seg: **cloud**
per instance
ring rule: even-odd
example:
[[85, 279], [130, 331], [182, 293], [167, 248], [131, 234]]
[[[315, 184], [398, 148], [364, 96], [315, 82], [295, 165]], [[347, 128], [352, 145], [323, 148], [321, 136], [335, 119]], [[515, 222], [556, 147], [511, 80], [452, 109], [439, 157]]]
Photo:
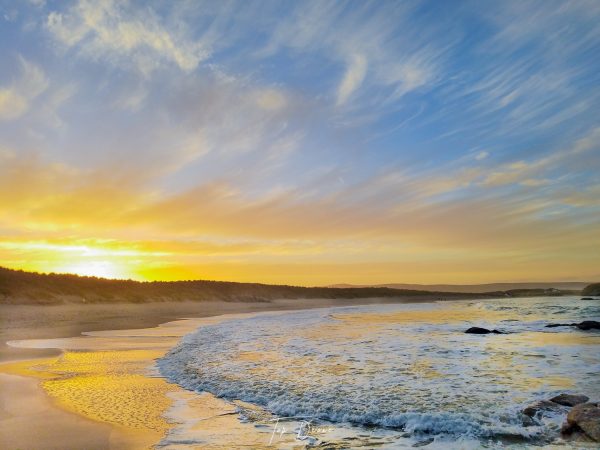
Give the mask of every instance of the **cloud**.
[[156, 14], [150, 9], [127, 8], [127, 4], [108, 0], [94, 1], [80, 0], [77, 4], [65, 12], [52, 11], [47, 18], [47, 28], [56, 39], [68, 47], [77, 47], [82, 54], [93, 60], [101, 59], [121, 64], [133, 61], [136, 67], [144, 74], [148, 75], [158, 67], [161, 62], [173, 63], [183, 71], [190, 71], [196, 68], [200, 62], [208, 58], [211, 50], [200, 43], [186, 37], [184, 32], [177, 32], [167, 29]]
[[12, 85], [6, 88], [0, 88], [0, 120], [14, 120], [24, 115], [30, 108], [32, 101], [48, 88], [48, 82], [44, 73], [38, 66], [28, 61], [22, 57], [19, 57], [20, 74], [18, 79], [13, 82]]
[[340, 105], [344, 104], [352, 94], [355, 91], [359, 88], [365, 77], [367, 70], [367, 61], [365, 57], [361, 55], [353, 55], [346, 72], [338, 88], [337, 97], [337, 104]]
[[0, 92], [0, 119], [5, 120], [13, 119], [19, 117], [25, 113], [28, 108], [28, 104], [27, 100], [12, 89], [2, 89]]
[[561, 198], [560, 201], [568, 205], [578, 207], [596, 207], [600, 206], [600, 184], [594, 184], [586, 187], [578, 191], [574, 189], [566, 189]]
[[262, 89], [255, 92], [257, 105], [266, 110], [270, 110], [274, 111], [279, 110], [285, 107], [287, 103], [286, 96], [279, 90], [269, 88], [265, 89]]
[[[443, 60], [446, 44], [442, 47], [436, 46], [434, 37], [445, 32], [444, 25], [437, 28], [415, 26], [415, 9], [414, 4], [364, 3], [355, 8], [348, 8], [344, 2], [300, 2], [271, 30], [266, 30], [268, 45], [257, 55], [262, 58], [284, 50], [291, 50], [309, 60], [316, 59], [325, 67], [345, 63], [345, 71], [341, 80], [337, 83], [333, 97], [337, 106], [344, 105], [352, 96], [352, 106], [345, 112], [354, 114], [363, 113], [367, 109], [396, 103], [403, 95], [421, 88], [426, 89], [436, 78]], [[449, 31], [445, 33], [447, 41], [453, 40]], [[376, 115], [381, 118], [387, 108]]]
[[[220, 181], [204, 182], [179, 192], [157, 188], [157, 173], [150, 179], [138, 175], [140, 167], [82, 169], [46, 161], [38, 156], [4, 151], [0, 163], [0, 191], [4, 196], [0, 202], [0, 230], [27, 224], [27, 236], [4, 240], [17, 243], [8, 251], [12, 260], [24, 255], [25, 247], [42, 239], [52, 239], [56, 254], [63, 251], [58, 247], [81, 240], [77, 245], [110, 250], [108, 256], [118, 259], [123, 252], [138, 252], [136, 264], [146, 267], [145, 276], [166, 276], [165, 267], [173, 267], [172, 278], [191, 271], [195, 277], [212, 274], [213, 278], [222, 278], [224, 273], [233, 278], [275, 281], [261, 272], [268, 267], [280, 266], [275, 272], [279, 280], [313, 280], [302, 258], [315, 258], [318, 264], [333, 266], [368, 260], [388, 278], [399, 268], [404, 268], [425, 258], [427, 267], [443, 268], [446, 255], [465, 271], [473, 270], [473, 264], [484, 264], [491, 275], [490, 260], [505, 260], [509, 254], [514, 267], [524, 267], [537, 255], [557, 254], [567, 259], [573, 250], [592, 259], [591, 250], [600, 243], [595, 219], [574, 223], [571, 215], [546, 216], [544, 212], [559, 205], [561, 201], [575, 207], [590, 207], [597, 187], [584, 195], [562, 194], [562, 201], [557, 197], [535, 198], [528, 190], [502, 194], [476, 182], [484, 173], [481, 168], [447, 166], [443, 176], [436, 171], [427, 173], [391, 172], [386, 176], [380, 174], [368, 182], [342, 185], [335, 196], [306, 196], [305, 191], [315, 186], [314, 178], [294, 189], [256, 195], [247, 191], [255, 182], [222, 172]], [[564, 151], [564, 155], [584, 154], [595, 136], [592, 132]], [[527, 163], [510, 163], [511, 171], [527, 170]], [[475, 196], [454, 195], [465, 189], [478, 189]], [[88, 239], [108, 239], [116, 242], [84, 242]], [[27, 254], [34, 259], [41, 257], [36, 252]], [[300, 266], [294, 276], [291, 264]], [[331, 268], [329, 274], [343, 270]], [[250, 271], [242, 276], [242, 267]], [[391, 266], [379, 265], [386, 260]]]
[[377, 76], [380, 82], [384, 85], [393, 87], [392, 96], [392, 100], [398, 100], [407, 93], [426, 87], [434, 81], [439, 70], [438, 66], [440, 63], [442, 51], [433, 49], [429, 46], [425, 46], [412, 53], [398, 61], [393, 58], [387, 58], [382, 62], [377, 70]]
[[500, 186], [518, 182], [531, 186], [539, 186], [547, 183], [538, 177], [545, 175], [549, 175], [552, 170], [564, 169], [570, 167], [578, 171], [587, 167], [588, 169], [600, 167], [600, 158], [595, 154], [589, 155], [593, 150], [597, 150], [600, 140], [600, 127], [591, 130], [565, 148], [553, 152], [540, 158], [529, 161], [518, 161], [504, 164], [497, 167], [483, 180], [482, 184], [491, 187]]
[[527, 179], [520, 181], [520, 184], [524, 186], [535, 187], [543, 186], [547, 185], [551, 183], [551, 180], [545, 179]]
[[114, 107], [117, 108], [127, 110], [134, 112], [139, 110], [148, 96], [148, 92], [145, 88], [141, 86], [137, 86], [134, 90], [129, 90], [126, 92], [124, 92], [116, 98], [113, 102]]

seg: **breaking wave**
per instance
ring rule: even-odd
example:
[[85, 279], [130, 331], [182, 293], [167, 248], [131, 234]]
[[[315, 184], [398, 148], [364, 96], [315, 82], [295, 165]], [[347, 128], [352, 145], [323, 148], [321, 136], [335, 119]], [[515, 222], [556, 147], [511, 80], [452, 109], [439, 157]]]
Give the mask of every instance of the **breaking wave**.
[[[157, 363], [163, 376], [189, 390], [204, 391], [229, 400], [240, 400], [258, 405], [278, 416], [318, 420], [350, 426], [393, 428], [415, 436], [471, 437], [481, 440], [533, 441], [548, 442], [557, 436], [567, 410], [559, 410], [543, 419], [529, 420], [519, 413], [526, 404], [564, 392], [600, 393], [600, 336], [596, 333], [554, 329], [551, 333], [543, 326], [558, 315], [561, 321], [598, 317], [600, 310], [597, 305], [578, 306], [573, 299], [546, 298], [529, 300], [511, 300], [334, 308], [279, 314], [269, 314], [202, 327], [186, 337]], [[499, 328], [510, 334], [483, 336], [463, 334], [464, 329], [472, 325]]]

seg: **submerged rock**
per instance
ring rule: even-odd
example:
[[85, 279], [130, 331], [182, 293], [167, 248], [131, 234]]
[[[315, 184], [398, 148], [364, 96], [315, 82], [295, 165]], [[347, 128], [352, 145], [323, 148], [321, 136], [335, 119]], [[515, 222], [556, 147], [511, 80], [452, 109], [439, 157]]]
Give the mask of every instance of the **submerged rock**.
[[567, 417], [567, 422], [563, 425], [562, 432], [565, 434], [572, 434], [578, 431], [582, 431], [587, 436], [596, 442], [600, 442], [600, 408], [595, 403], [585, 403], [574, 406], [573, 408], [569, 413]]
[[492, 333], [495, 334], [504, 334], [504, 333], [495, 329], [494, 330], [490, 330], [485, 328], [477, 327], [471, 327], [465, 331], [465, 333], [474, 334], [488, 334]]
[[594, 300], [594, 298], [590, 297], [582, 297], [581, 300]]
[[581, 404], [585, 403], [590, 399], [587, 396], [579, 394], [567, 394], [563, 393], [550, 399], [549, 401], [560, 405], [572, 407]]

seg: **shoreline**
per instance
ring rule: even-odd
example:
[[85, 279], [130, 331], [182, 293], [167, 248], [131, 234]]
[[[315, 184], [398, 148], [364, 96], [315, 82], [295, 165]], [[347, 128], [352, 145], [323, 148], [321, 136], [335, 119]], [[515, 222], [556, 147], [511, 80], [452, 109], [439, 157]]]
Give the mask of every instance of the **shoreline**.
[[[94, 391], [78, 388], [77, 382], [85, 380], [85, 364], [80, 358], [108, 358], [108, 372], [123, 370], [140, 383], [150, 383], [149, 390], [157, 389], [162, 393], [152, 400], [162, 402], [161, 416], [168, 415], [168, 408], [178, 403], [192, 402], [188, 415], [198, 417], [214, 416], [220, 426], [203, 431], [218, 438], [224, 426], [236, 434], [234, 442], [245, 441], [253, 447], [262, 446], [264, 437], [231, 415], [230, 404], [208, 395], [199, 403], [193, 395], [148, 372], [155, 360], [177, 343], [182, 336], [205, 324], [235, 316], [341, 306], [353, 306], [388, 303], [414, 303], [413, 299], [354, 299], [348, 300], [310, 299], [306, 300], [283, 300], [266, 303], [214, 302], [186, 302], [147, 304], [30, 306], [20, 305], [0, 305], [0, 313], [2, 317], [0, 359], [0, 380], [4, 387], [0, 396], [0, 448], [35, 449], [44, 441], [44, 448], [69, 449], [125, 449], [152, 448], [175, 424], [160, 423], [158, 431], [146, 430], [140, 434], [140, 423], [132, 427], [120, 426], [123, 417], [99, 417], [96, 409], [107, 399], [98, 397]], [[97, 380], [118, 384], [114, 388], [124, 395], [124, 381], [108, 378], [105, 373], [96, 373]], [[85, 407], [73, 400], [72, 395], [88, 396], [90, 400]], [[148, 334], [142, 346], [130, 335]], [[174, 335], [172, 324], [185, 326]], [[7, 341], [20, 341], [17, 346], [8, 346]], [[169, 327], [168, 337], [159, 333]], [[161, 342], [147, 342], [153, 336]], [[438, 299], [431, 298], [420, 302], [432, 302]], [[64, 360], [80, 356], [66, 364]], [[112, 403], [109, 408], [120, 406]], [[26, 402], [14, 401], [24, 398]], [[143, 402], [151, 399], [139, 398]]]
[[[439, 300], [434, 298], [424, 301], [374, 299], [345, 302], [327, 300], [319, 301], [284, 300], [270, 303], [231, 303], [227, 302], [123, 305], [75, 305], [22, 307], [9, 305], [0, 305], [0, 314], [12, 321], [1, 329], [2, 345], [7, 349], [0, 349], [0, 381], [5, 388], [0, 393], [0, 447], [10, 449], [36, 449], [42, 441], [45, 448], [71, 449], [127, 449], [151, 448], [160, 443], [166, 448], [177, 448], [177, 431], [189, 430], [207, 442], [238, 442], [253, 448], [269, 448], [264, 432], [240, 421], [234, 404], [205, 393], [193, 393], [170, 383], [156, 372], [155, 361], [175, 345], [185, 335], [201, 326], [216, 323], [233, 318], [250, 317], [258, 314], [296, 311], [327, 307], [384, 304], [432, 303]], [[26, 398], [25, 405], [15, 399]]]
[[[438, 296], [428, 296], [420, 298], [411, 297], [340, 299], [282, 299], [265, 302], [193, 301], [134, 303], [67, 303], [55, 305], [0, 304], [0, 363], [4, 361], [59, 355], [59, 350], [37, 349], [22, 350], [7, 346], [6, 341], [17, 340], [51, 338], [65, 338], [77, 336], [84, 332], [93, 331], [156, 327], [160, 324], [185, 317], [192, 318], [212, 317], [217, 315], [255, 312], [284, 311], [342, 306], [357, 306], [375, 304], [429, 303], [441, 300]], [[455, 301], [470, 300], [469, 298], [451, 298], [440, 301]]]

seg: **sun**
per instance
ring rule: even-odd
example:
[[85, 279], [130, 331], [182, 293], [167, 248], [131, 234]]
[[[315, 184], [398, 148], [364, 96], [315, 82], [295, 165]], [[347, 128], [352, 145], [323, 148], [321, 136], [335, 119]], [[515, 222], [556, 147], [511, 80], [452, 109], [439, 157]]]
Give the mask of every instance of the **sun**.
[[128, 278], [120, 266], [110, 261], [90, 261], [88, 262], [82, 262], [61, 267], [59, 272], [79, 275], [84, 276], [92, 276], [102, 278]]
[[146, 252], [142, 249], [104, 242], [95, 242], [89, 239], [85, 241], [72, 241], [64, 240], [56, 242], [41, 241], [10, 241], [0, 242], [0, 258], [13, 258], [26, 255], [28, 262], [12, 268], [47, 273], [66, 273], [103, 278], [120, 279], [141, 278], [133, 276], [136, 267], [143, 263], [148, 264], [148, 259], [160, 255], [155, 252]]

